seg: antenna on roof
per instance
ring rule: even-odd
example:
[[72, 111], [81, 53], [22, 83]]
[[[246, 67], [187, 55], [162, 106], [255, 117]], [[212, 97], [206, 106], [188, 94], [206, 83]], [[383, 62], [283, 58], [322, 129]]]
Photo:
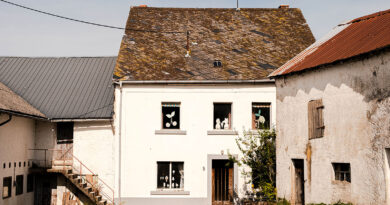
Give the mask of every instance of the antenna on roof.
[[186, 51], [187, 49], [185, 57], [190, 57], [190, 52], [189, 37], [190, 33], [188, 30], [186, 33], [187, 38]]

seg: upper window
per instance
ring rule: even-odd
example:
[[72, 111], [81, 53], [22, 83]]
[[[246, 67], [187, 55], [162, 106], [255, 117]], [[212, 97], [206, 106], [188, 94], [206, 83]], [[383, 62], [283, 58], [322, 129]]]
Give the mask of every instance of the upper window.
[[231, 119], [231, 103], [214, 103], [214, 125], [214, 129], [231, 129], [232, 126], [231, 125], [232, 120]]
[[184, 162], [157, 162], [157, 188], [160, 189], [184, 189]]
[[324, 136], [324, 132], [325, 126], [324, 127], [323, 113], [324, 107], [321, 99], [317, 100], [315, 100], [309, 101], [308, 106], [308, 129], [309, 139], [311, 139], [320, 138]]
[[351, 171], [350, 164], [348, 163], [332, 163], [335, 175], [335, 180], [340, 181], [344, 181], [351, 182]]
[[162, 125], [163, 129], [180, 129], [180, 103], [162, 103]]
[[72, 122], [60, 122], [58, 123], [57, 124], [57, 142], [58, 144], [65, 143], [73, 143], [73, 133], [74, 123]]
[[252, 129], [269, 129], [270, 127], [270, 110], [271, 104], [269, 103], [252, 103]]
[[25, 176], [21, 175], [17, 175], [16, 178], [16, 193], [14, 194], [19, 195], [23, 193], [23, 177]]
[[27, 177], [27, 192], [32, 192], [34, 189], [34, 175], [32, 174], [28, 174]]
[[4, 177], [3, 180], [3, 184], [2, 195], [3, 199], [6, 198], [7, 198], [11, 197], [12, 189], [11, 185], [12, 183], [12, 177]]

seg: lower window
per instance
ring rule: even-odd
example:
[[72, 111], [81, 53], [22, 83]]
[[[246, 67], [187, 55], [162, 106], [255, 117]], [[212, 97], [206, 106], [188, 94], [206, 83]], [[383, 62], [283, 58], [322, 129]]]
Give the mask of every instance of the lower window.
[[184, 189], [184, 162], [157, 162], [157, 188], [160, 189]]
[[348, 163], [332, 163], [335, 175], [335, 180], [340, 181], [344, 181], [351, 182], [351, 171], [350, 164]]
[[3, 180], [3, 184], [2, 195], [3, 199], [6, 198], [7, 198], [11, 197], [12, 187], [11, 188], [12, 182], [12, 177], [4, 177]]
[[14, 194], [19, 195], [23, 193], [23, 175], [17, 175], [16, 178], [16, 193]]

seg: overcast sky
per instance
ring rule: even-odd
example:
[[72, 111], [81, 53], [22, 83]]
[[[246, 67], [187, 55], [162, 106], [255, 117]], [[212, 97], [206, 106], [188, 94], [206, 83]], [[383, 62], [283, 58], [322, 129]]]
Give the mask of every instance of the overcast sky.
[[[33, 12], [0, 2], [0, 56], [114, 56], [118, 53], [123, 32], [119, 30], [97, 27], [56, 18]], [[231, 8], [236, 7], [236, 0], [7, 0], [19, 4], [73, 18], [116, 26], [124, 27], [126, 22], [130, 6], [145, 4], [154, 7], [194, 7]], [[288, 4], [292, 7], [301, 9], [316, 39], [320, 38], [336, 25], [347, 20], [390, 8], [390, 0], [239, 0], [240, 8], [276, 8], [281, 4]]]

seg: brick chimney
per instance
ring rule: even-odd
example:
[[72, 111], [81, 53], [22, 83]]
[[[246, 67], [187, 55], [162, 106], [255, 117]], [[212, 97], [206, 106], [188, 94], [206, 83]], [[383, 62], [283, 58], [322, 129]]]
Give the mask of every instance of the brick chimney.
[[289, 5], [280, 5], [279, 8], [281, 9], [285, 9], [289, 8]]

